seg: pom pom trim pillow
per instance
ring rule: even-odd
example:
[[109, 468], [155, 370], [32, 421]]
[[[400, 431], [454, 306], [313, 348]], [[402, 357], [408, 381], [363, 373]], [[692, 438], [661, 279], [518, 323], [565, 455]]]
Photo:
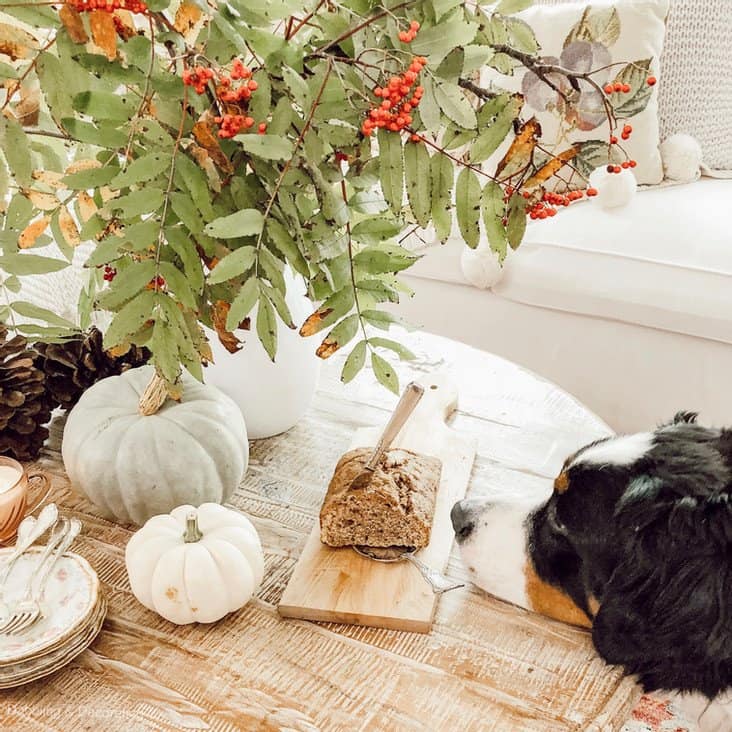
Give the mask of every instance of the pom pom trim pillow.
[[[660, 75], [660, 59], [663, 48], [668, 0], [599, 0], [595, 2], [567, 2], [559, 5], [531, 7], [515, 16], [533, 28], [539, 47], [533, 52], [547, 63], [578, 73], [593, 71], [590, 79], [578, 79], [578, 88], [573, 89], [563, 75], [546, 73], [551, 85], [523, 66], [503, 65], [503, 59], [495, 57], [481, 72], [481, 85], [486, 86], [494, 82], [500, 87], [523, 94], [523, 118], [533, 116], [542, 130], [536, 154], [564, 158], [568, 162], [557, 174], [558, 187], [583, 188], [591, 172], [599, 166], [633, 160], [632, 171], [640, 184], [658, 184], [664, 179], [659, 147], [658, 96], [655, 81]], [[488, 170], [502, 159], [508, 147], [504, 144], [487, 162]], [[579, 103], [567, 104], [564, 97], [576, 98]], [[612, 130], [609, 117], [615, 117]], [[609, 85], [623, 90], [614, 92]]]

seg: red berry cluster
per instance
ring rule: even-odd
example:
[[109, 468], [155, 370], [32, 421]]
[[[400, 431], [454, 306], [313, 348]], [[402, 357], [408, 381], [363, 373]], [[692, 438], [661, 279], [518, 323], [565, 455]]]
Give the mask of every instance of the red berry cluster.
[[423, 86], [418, 85], [412, 88], [417, 80], [419, 74], [428, 61], [423, 57], [414, 57], [410, 67], [402, 75], [392, 77], [385, 87], [376, 87], [373, 91], [374, 95], [384, 100], [378, 106], [369, 110], [367, 119], [363, 122], [361, 130], [364, 135], [370, 136], [376, 128], [385, 128], [391, 131], [398, 132], [408, 127], [412, 122], [411, 111], [419, 105], [424, 92]]
[[398, 35], [399, 40], [404, 43], [409, 43], [414, 40], [420, 27], [420, 23], [413, 19], [410, 23], [409, 29], [405, 31], [400, 31]]
[[211, 68], [201, 66], [197, 66], [192, 69], [187, 68], [183, 70], [182, 78], [184, 85], [191, 86], [200, 95], [206, 91], [209, 81], [213, 79], [215, 75]]
[[[219, 125], [218, 136], [222, 138], [232, 138], [244, 130], [250, 130], [256, 123], [253, 117], [247, 114], [249, 100], [258, 87], [257, 81], [252, 78], [252, 71], [239, 59], [233, 60], [230, 74], [220, 69], [216, 72], [209, 67], [197, 66], [191, 69], [185, 69], [182, 76], [184, 84], [193, 87], [198, 94], [203, 94], [208, 87], [209, 82], [216, 78], [215, 92], [219, 101], [228, 106], [225, 113], [214, 118], [215, 123]], [[257, 125], [257, 133], [265, 135], [267, 127], [266, 122], [262, 122]]]
[[621, 93], [629, 93], [631, 89], [630, 85], [617, 82], [614, 83], [609, 83], [604, 86], [604, 90], [607, 95], [614, 93], [612, 92]]
[[113, 267], [109, 265], [105, 265], [103, 272], [103, 279], [108, 282], [113, 281], [117, 274], [117, 270]]
[[80, 13], [98, 10], [109, 12], [113, 12], [116, 10], [126, 10], [132, 13], [145, 13], [148, 8], [146, 3], [142, 0], [66, 0], [68, 6]]
[[[557, 207], [561, 206], [565, 207], [578, 200], [582, 199], [585, 194], [589, 197], [597, 196], [597, 190], [594, 188], [588, 188], [586, 191], [578, 190], [571, 191], [565, 194], [548, 191], [544, 191], [540, 200], [533, 203], [528, 210], [529, 217], [533, 220], [540, 219], [544, 219], [555, 216], [557, 212]], [[527, 191], [523, 191], [522, 196], [527, 199], [532, 195]]]

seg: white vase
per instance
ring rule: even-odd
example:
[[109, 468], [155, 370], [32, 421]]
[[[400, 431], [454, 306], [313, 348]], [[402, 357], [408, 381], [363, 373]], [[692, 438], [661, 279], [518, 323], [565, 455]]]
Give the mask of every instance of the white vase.
[[[257, 310], [256, 306], [250, 314], [252, 326], [251, 331], [238, 330], [234, 333], [244, 344], [239, 352], [232, 354], [225, 349], [214, 332], [207, 330], [207, 335], [211, 344], [214, 360], [204, 371], [205, 382], [216, 386], [236, 402], [244, 416], [249, 439], [260, 439], [282, 433], [296, 424], [308, 409], [314, 396], [319, 376], [321, 361], [315, 354], [317, 339], [301, 337], [297, 330], [291, 330], [278, 320], [278, 344], [275, 362], [272, 362], [258, 339], [255, 326]], [[305, 296], [304, 284], [290, 276], [286, 277], [287, 285], [286, 300], [294, 321], [299, 326], [315, 308]]]

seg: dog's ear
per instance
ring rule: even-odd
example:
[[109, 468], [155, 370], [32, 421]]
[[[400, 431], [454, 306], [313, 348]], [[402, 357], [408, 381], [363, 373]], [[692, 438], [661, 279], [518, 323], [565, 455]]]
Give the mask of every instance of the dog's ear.
[[702, 692], [711, 698], [732, 684], [732, 570], [729, 559], [729, 547], [732, 540], [732, 506], [727, 493], [713, 493], [704, 497], [666, 495], [658, 479], [643, 476], [632, 483], [618, 512], [618, 549], [622, 558], [605, 588], [593, 626], [593, 640], [598, 651], [609, 663], [622, 665], [629, 674], [637, 674], [645, 690], [674, 689]]

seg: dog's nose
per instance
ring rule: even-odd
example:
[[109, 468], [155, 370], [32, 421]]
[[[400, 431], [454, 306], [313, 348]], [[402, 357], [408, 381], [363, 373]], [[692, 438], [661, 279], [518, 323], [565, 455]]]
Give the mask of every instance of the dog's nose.
[[469, 501], [464, 500], [455, 503], [451, 510], [450, 515], [454, 531], [459, 542], [468, 538], [474, 527], [474, 513]]

